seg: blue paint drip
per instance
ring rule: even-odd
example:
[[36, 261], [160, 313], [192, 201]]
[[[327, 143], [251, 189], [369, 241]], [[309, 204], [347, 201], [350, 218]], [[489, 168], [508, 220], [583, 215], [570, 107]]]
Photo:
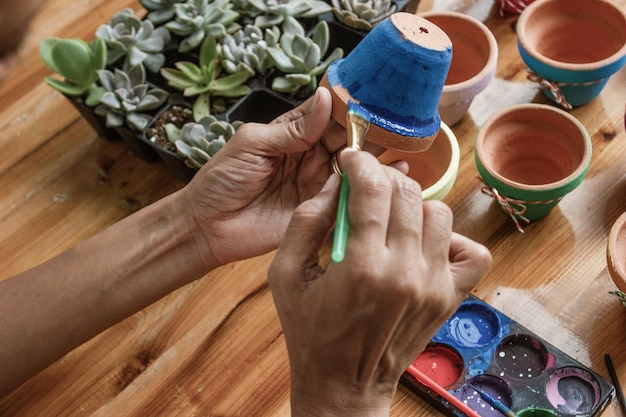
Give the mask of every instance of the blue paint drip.
[[344, 87], [360, 105], [372, 114], [371, 123], [399, 135], [411, 137], [428, 137], [436, 134], [440, 126], [440, 117], [437, 109], [452, 57], [451, 45], [442, 51], [428, 49], [411, 41], [404, 39], [402, 34], [389, 18], [373, 29], [346, 58], [333, 62], [327, 72], [330, 85]]

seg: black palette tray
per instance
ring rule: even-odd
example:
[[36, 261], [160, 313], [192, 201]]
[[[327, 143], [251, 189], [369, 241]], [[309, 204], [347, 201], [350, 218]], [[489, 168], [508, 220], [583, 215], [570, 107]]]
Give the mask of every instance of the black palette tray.
[[[471, 294], [448, 321], [440, 328], [427, 347], [412, 364], [477, 413], [482, 417], [502, 417], [503, 413], [495, 409], [483, 399], [476, 389], [486, 392], [507, 406], [521, 417], [557, 416], [600, 416], [614, 395], [614, 386], [607, 380], [499, 311]], [[446, 415], [453, 417], [466, 415], [417, 380], [410, 368], [402, 376], [401, 383]]]

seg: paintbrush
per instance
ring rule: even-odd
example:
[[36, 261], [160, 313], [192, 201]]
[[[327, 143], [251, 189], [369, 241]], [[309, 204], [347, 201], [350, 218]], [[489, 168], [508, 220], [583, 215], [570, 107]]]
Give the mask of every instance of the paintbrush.
[[616, 390], [616, 395], [620, 406], [625, 416], [626, 414], [626, 400], [619, 380], [616, 372], [611, 358], [609, 354], [605, 354], [605, 362], [609, 371], [611, 377], [613, 381], [615, 390]]
[[[348, 208], [349, 184], [345, 170], [342, 175], [336, 225], [333, 240], [333, 246], [331, 254], [331, 259], [338, 263], [343, 261], [345, 254], [349, 229]], [[364, 140], [366, 134], [370, 124], [370, 117], [369, 113], [355, 102], [349, 100], [346, 117], [347, 139], [347, 146], [357, 150], [361, 150]]]
[[461, 412], [468, 417], [475, 417], [479, 416], [478, 412], [470, 408], [467, 404], [462, 401], [436, 382], [430, 378], [413, 364], [412, 363], [406, 371], [415, 378], [423, 385], [427, 388], [433, 391], [440, 397], [446, 401], [457, 410]]
[[467, 385], [476, 391], [481, 397], [487, 403], [496, 410], [508, 417], [518, 417], [516, 413], [513, 411], [501, 401], [496, 398], [489, 393], [469, 383]]

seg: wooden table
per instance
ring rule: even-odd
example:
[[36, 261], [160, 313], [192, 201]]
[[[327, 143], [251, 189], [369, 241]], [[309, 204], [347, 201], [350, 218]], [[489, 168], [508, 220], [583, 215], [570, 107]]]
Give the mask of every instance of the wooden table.
[[[498, 39], [500, 54], [496, 79], [474, 102], [462, 122], [453, 127], [461, 146], [461, 167], [455, 187], [445, 200], [455, 212], [455, 230], [487, 245], [495, 256], [492, 267], [473, 293], [608, 379], [603, 355], [610, 352], [622, 381], [626, 381], [626, 309], [607, 292], [614, 289], [607, 272], [605, 252], [608, 230], [615, 219], [626, 210], [626, 137], [624, 130], [626, 70], [613, 76], [599, 98], [571, 112], [591, 133], [594, 149], [590, 170], [582, 185], [569, 195], [547, 217], [528, 226], [522, 235], [491, 199], [480, 192], [473, 157], [473, 143], [478, 127], [496, 110], [519, 103], [548, 101], [527, 78], [515, 45], [514, 16], [501, 17], [491, 1], [437, 0], [437, 7], [463, 11], [485, 21]], [[265, 277], [272, 254], [225, 266], [166, 297], [94, 338], [69, 354], [0, 401], [0, 417], [35, 416], [289, 416], [289, 369], [283, 337]], [[124, 7], [142, 10], [137, 0], [49, 0], [38, 16], [24, 44], [13, 76], [0, 86], [0, 192], [0, 280], [46, 260], [132, 212], [184, 186], [162, 164], [139, 161], [122, 143], [101, 140], [64, 98], [42, 81], [48, 72], [38, 57], [38, 42], [48, 36], [92, 38], [96, 27]], [[437, 412], [402, 386], [393, 403], [392, 416], [429, 416]], [[604, 416], [621, 416], [617, 401], [613, 401]], [[418, 11], [430, 9], [435, 0], [423, 0]], [[626, 0], [615, 1], [626, 8]]]

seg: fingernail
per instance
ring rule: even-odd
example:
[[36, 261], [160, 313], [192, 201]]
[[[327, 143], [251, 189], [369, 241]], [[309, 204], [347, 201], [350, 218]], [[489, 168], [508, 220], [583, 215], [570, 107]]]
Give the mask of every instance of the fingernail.
[[319, 96], [320, 96], [319, 89], [316, 89], [310, 105], [309, 107], [309, 111], [312, 112], [315, 110], [318, 104], [320, 99]]

